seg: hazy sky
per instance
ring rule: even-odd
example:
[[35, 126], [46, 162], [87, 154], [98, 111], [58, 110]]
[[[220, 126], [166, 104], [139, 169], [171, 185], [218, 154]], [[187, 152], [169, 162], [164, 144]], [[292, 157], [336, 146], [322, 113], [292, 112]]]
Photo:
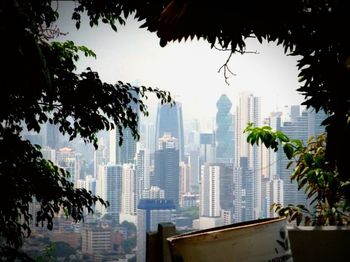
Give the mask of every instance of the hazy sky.
[[[87, 23], [82, 24], [80, 30], [76, 30], [71, 19], [71, 10], [72, 3], [60, 3], [60, 18], [58, 24], [62, 32], [70, 33], [63, 38], [72, 39], [77, 45], [84, 45], [92, 49], [97, 54], [97, 59], [81, 59], [78, 68], [82, 69], [88, 66], [99, 72], [101, 79], [110, 83], [114, 83], [119, 80], [142, 85], [155, 87], [172, 92], [173, 96], [182, 103], [184, 118], [213, 118], [216, 113], [216, 102], [224, 92], [231, 100], [235, 108], [237, 95], [241, 91], [248, 91], [262, 98], [262, 117], [266, 116], [272, 111], [289, 104], [299, 104], [303, 101], [303, 97], [295, 91], [299, 86], [296, 66], [297, 58], [285, 55], [282, 48], [270, 43], [259, 44], [257, 40], [251, 39], [247, 44], [247, 51], [256, 51], [260, 54], [237, 54], [232, 56], [228, 67], [237, 75], [229, 77], [230, 86], [226, 84], [222, 72], [218, 74], [218, 70], [225, 62], [230, 53], [211, 49], [208, 43], [204, 41], [193, 41], [170, 43], [165, 48], [159, 47], [159, 40], [155, 34], [143, 29], [138, 28], [141, 23], [129, 18], [126, 26], [119, 26], [117, 33], [102, 23], [98, 27], [90, 28]], [[151, 98], [150, 109], [156, 104]], [[231, 111], [235, 111], [234, 107]]]

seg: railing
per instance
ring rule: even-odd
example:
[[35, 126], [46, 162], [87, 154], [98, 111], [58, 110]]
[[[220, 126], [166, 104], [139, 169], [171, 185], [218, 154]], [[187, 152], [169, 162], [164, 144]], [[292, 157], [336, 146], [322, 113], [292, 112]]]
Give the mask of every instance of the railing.
[[[350, 254], [348, 250], [350, 243], [350, 226], [343, 227], [325, 226], [323, 227], [287, 227], [294, 262], [319, 261], [350, 261]], [[176, 231], [175, 225], [171, 223], [163, 223], [158, 225], [158, 232], [148, 232], [146, 240], [146, 262], [171, 262], [170, 250], [168, 245], [167, 238], [173, 236], [177, 235], [184, 232]]]

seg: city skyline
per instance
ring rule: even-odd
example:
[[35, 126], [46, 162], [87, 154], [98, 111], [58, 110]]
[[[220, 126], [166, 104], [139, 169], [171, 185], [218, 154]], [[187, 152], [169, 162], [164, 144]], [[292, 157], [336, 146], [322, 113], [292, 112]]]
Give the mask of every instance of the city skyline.
[[[262, 99], [262, 117], [268, 116], [269, 112], [281, 109], [284, 105], [299, 104], [303, 101], [303, 97], [295, 91], [299, 86], [297, 75], [297, 58], [285, 55], [282, 48], [273, 43], [267, 43], [259, 44], [256, 39], [247, 39], [247, 51], [257, 52], [259, 54], [234, 54], [228, 64], [231, 71], [236, 74], [235, 76], [228, 74], [230, 86], [226, 84], [223, 72], [218, 73], [219, 68], [224, 64], [230, 53], [210, 48], [209, 44], [201, 40], [196, 40], [177, 43], [170, 43], [164, 48], [159, 47], [159, 40], [156, 35], [138, 27], [142, 24], [131, 17], [127, 20], [126, 26], [118, 26], [118, 32], [114, 32], [106, 25], [101, 23], [98, 27], [90, 28], [88, 23], [82, 23], [81, 28], [77, 31], [71, 18], [72, 3], [60, 3], [59, 8], [60, 17], [57, 24], [61, 31], [68, 34], [57, 40], [72, 39], [77, 45], [85, 45], [93, 50], [97, 54], [97, 59], [86, 59], [82, 57], [78, 63], [78, 71], [90, 66], [100, 74], [102, 80], [113, 83], [119, 80], [138, 85], [157, 87], [171, 92], [174, 99], [182, 103], [184, 116], [187, 118], [211, 119], [215, 118], [216, 108], [214, 101], [218, 100], [222, 94], [226, 94], [233, 104], [233, 110], [236, 106], [239, 92], [245, 91], [250, 92]], [[148, 103], [152, 118], [156, 115], [157, 102], [155, 97], [150, 96]]]

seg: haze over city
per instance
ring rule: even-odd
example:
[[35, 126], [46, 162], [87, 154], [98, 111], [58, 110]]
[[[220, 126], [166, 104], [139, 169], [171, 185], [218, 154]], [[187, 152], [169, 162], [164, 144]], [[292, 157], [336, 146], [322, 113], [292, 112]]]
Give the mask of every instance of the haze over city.
[[[114, 32], [110, 27], [102, 23], [97, 27], [90, 28], [87, 22], [81, 24], [81, 28], [77, 30], [71, 18], [73, 2], [60, 2], [58, 8], [60, 14], [58, 25], [62, 33], [69, 33], [58, 40], [71, 39], [78, 45], [84, 45], [92, 49], [97, 54], [97, 59], [80, 57], [78, 70], [82, 70], [89, 66], [98, 72], [103, 80], [113, 84], [118, 80], [138, 85], [157, 87], [171, 92], [174, 98], [182, 103], [184, 119], [211, 119], [215, 116], [217, 109], [215, 104], [221, 94], [226, 94], [233, 103], [233, 112], [237, 104], [236, 100], [239, 92], [247, 91], [261, 98], [261, 112], [262, 118], [268, 116], [270, 112], [282, 109], [284, 105], [300, 104], [304, 98], [296, 90], [299, 86], [296, 67], [297, 57], [284, 55], [283, 48], [273, 43], [265, 43], [261, 44], [255, 39], [248, 39], [246, 51], [257, 53], [234, 54], [229, 63], [229, 68], [235, 75], [227, 74], [229, 85], [225, 83], [223, 72], [218, 73], [219, 68], [223, 65], [229, 56], [229, 52], [211, 48], [207, 42], [195, 40], [170, 43], [164, 48], [160, 47], [159, 40], [155, 34], [139, 27], [142, 23], [135, 20], [131, 16], [127, 21], [126, 26], [118, 26], [118, 32]], [[148, 102], [152, 118], [157, 103], [156, 99], [151, 97]]]

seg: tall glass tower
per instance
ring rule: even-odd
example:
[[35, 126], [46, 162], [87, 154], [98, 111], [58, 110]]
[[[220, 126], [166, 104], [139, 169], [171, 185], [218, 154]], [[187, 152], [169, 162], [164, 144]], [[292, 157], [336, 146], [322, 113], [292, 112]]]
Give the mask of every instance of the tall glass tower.
[[217, 102], [217, 108], [218, 110], [216, 116], [216, 163], [233, 163], [234, 157], [234, 139], [233, 116], [230, 112], [232, 105], [231, 101], [224, 93]]
[[154, 178], [152, 182], [152, 186], [157, 186], [165, 191], [165, 199], [172, 200], [177, 209], [179, 205], [179, 151], [177, 147], [177, 139], [173, 137], [166, 133], [163, 137], [158, 140], [158, 150], [156, 150], [155, 155]]
[[[156, 138], [155, 140], [158, 144], [158, 139], [163, 137], [165, 133], [170, 133], [171, 136], [177, 139], [179, 147], [179, 157], [180, 161], [184, 161], [184, 135], [183, 124], [182, 111], [182, 107], [180, 102], [176, 102], [175, 106], [163, 105], [158, 105], [156, 124]], [[157, 144], [156, 147], [157, 149]]]

